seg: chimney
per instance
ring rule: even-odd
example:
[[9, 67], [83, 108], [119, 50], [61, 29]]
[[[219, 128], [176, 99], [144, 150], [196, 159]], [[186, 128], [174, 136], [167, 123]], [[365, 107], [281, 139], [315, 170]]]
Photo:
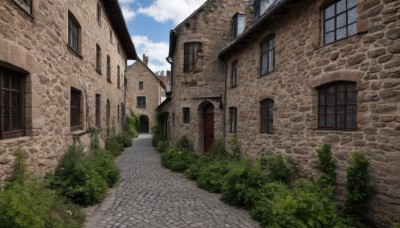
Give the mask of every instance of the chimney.
[[143, 56], [143, 62], [147, 67], [148, 64], [148, 60], [149, 62], [148, 55], [147, 57], [144, 53]]

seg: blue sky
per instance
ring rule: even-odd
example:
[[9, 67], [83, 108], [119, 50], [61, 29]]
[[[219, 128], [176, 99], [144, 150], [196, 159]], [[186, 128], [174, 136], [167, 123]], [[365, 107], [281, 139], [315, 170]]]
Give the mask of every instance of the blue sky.
[[137, 54], [141, 59], [144, 52], [149, 58], [149, 66], [154, 72], [162, 70], [169, 70], [170, 66], [165, 60], [168, 54], [169, 42], [169, 32], [171, 30], [205, 2], [205, 0], [119, 0], [128, 28], [136, 48]]

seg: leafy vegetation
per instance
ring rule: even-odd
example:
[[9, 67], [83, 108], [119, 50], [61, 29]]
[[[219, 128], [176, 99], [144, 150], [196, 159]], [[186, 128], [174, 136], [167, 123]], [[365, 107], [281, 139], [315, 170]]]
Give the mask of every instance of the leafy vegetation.
[[320, 179], [323, 185], [331, 186], [335, 186], [337, 173], [336, 175], [336, 171], [337, 164], [336, 160], [332, 157], [331, 149], [331, 146], [328, 144], [324, 144], [324, 145], [316, 150], [319, 160], [320, 163], [319, 168], [323, 174], [321, 178]]
[[172, 148], [161, 154], [161, 161], [163, 166], [172, 170], [172, 171], [183, 172], [187, 170], [190, 166], [192, 164], [196, 161], [198, 157], [196, 153], [192, 150], [187, 149], [181, 150], [177, 148]]
[[263, 170], [267, 171], [269, 176], [272, 180], [277, 181], [283, 182], [287, 184], [293, 179], [297, 176], [297, 168], [293, 161], [288, 157], [281, 154], [281, 153], [277, 153], [279, 154], [269, 156], [263, 155], [260, 160], [260, 164], [263, 169]]
[[127, 115], [126, 118], [126, 129], [128, 134], [135, 138], [138, 136], [140, 122], [139, 121], [139, 117], [135, 116], [137, 115], [131, 114], [133, 115]]

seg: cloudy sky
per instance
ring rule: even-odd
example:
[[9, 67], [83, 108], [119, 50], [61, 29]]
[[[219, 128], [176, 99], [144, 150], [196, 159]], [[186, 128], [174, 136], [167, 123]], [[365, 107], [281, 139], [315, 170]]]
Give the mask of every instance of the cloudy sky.
[[128, 28], [134, 42], [138, 56], [141, 58], [144, 52], [150, 58], [149, 66], [154, 72], [162, 70], [169, 70], [170, 66], [165, 59], [168, 55], [169, 43], [169, 31], [171, 30], [205, 2], [205, 0], [119, 0]]

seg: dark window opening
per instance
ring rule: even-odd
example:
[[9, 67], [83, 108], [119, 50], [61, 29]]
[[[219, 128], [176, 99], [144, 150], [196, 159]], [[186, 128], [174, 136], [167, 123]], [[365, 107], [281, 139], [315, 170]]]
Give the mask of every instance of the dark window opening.
[[100, 128], [101, 126], [101, 96], [98, 94], [96, 94], [95, 107], [95, 111], [96, 115], [95, 119], [96, 123], [96, 127]]
[[232, 88], [237, 86], [237, 81], [238, 65], [238, 61], [234, 61], [232, 64], [231, 73], [231, 86]]
[[334, 82], [336, 83], [329, 84], [318, 89], [318, 112], [319, 116], [318, 121], [318, 127], [321, 129], [350, 130], [357, 130], [357, 96], [356, 83], [348, 82]]
[[236, 13], [234, 17], [233, 18], [233, 37], [234, 39], [238, 37], [244, 30], [246, 26], [246, 14]]
[[273, 37], [264, 42], [262, 45], [261, 62], [261, 74], [262, 76], [274, 71], [275, 53], [275, 38]]
[[111, 56], [107, 55], [107, 67], [106, 71], [107, 81], [111, 83], [111, 62], [110, 57]]
[[182, 109], [183, 115], [183, 123], [188, 124], [186, 123], [190, 123], [190, 108], [184, 108]]
[[70, 13], [68, 15], [68, 43], [69, 47], [78, 53], [80, 53], [80, 33], [81, 28], [78, 22], [74, 16]]
[[96, 70], [100, 75], [101, 73], [101, 50], [100, 46], [96, 44]]
[[77, 90], [78, 89], [71, 88], [71, 92], [70, 109], [70, 123], [71, 131], [81, 130], [81, 91]]
[[139, 83], [139, 90], [143, 90], [144, 88], [144, 83], [145, 82], [141, 81]]
[[99, 24], [100, 26], [101, 24], [101, 19], [102, 7], [100, 3], [97, 3], [97, 21]]
[[111, 111], [110, 102], [107, 98], [106, 111], [106, 124], [108, 128], [110, 125], [110, 119]]
[[120, 67], [118, 64], [117, 69], [117, 87], [119, 90], [120, 86]]
[[269, 6], [273, 4], [276, 0], [255, 0], [253, 4], [254, 10], [254, 23], [260, 19], [260, 18], [266, 11], [269, 7]]
[[17, 6], [19, 6], [26, 12], [30, 14], [32, 14], [32, 12], [33, 0], [15, 0], [13, 1], [19, 5]]
[[274, 103], [272, 99], [266, 99], [262, 101], [261, 102], [261, 133], [269, 134], [273, 133], [273, 103]]
[[354, 35], [357, 33], [356, 23], [357, 19], [357, 11], [356, 4], [357, 6], [356, 0], [340, 0], [328, 6], [324, 10], [324, 43], [327, 44], [333, 43], [337, 41], [341, 40]]
[[146, 108], [146, 97], [142, 96], [138, 96], [137, 99], [137, 108]]
[[184, 72], [191, 72], [196, 70], [197, 66], [198, 58], [198, 54], [201, 50], [201, 43], [197, 42], [193, 42], [189, 43], [185, 43], [184, 46]]
[[230, 119], [229, 132], [232, 133], [236, 133], [237, 131], [237, 108], [233, 107], [231, 108], [229, 108], [229, 112]]

